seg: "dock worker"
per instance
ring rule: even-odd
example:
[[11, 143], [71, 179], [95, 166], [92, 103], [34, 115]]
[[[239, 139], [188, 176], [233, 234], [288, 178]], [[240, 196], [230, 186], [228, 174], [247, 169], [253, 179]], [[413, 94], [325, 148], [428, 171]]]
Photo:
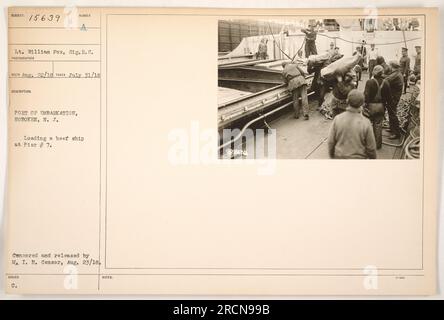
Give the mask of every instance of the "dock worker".
[[373, 42], [370, 46], [370, 49], [368, 53], [369, 59], [368, 65], [368, 69], [369, 79], [373, 74], [373, 68], [377, 65], [376, 60], [378, 56], [378, 49], [376, 48], [374, 43]]
[[366, 44], [367, 44], [365, 40], [362, 40], [361, 43], [360, 48], [360, 52], [364, 60], [365, 61], [366, 61], [367, 55], [367, 51]]
[[347, 106], [347, 102], [346, 100], [349, 92], [357, 87], [356, 80], [356, 75], [352, 69], [342, 76], [339, 76], [333, 84], [333, 89], [329, 95], [325, 99], [320, 109], [320, 113], [324, 115], [328, 119], [332, 119], [346, 110]]
[[408, 85], [408, 80], [410, 72], [410, 59], [408, 56], [408, 49], [405, 47], [403, 47], [402, 50], [402, 55], [399, 62], [400, 66], [400, 69], [404, 79], [404, 93], [406, 93]]
[[399, 120], [397, 116], [397, 107], [403, 92], [404, 80], [403, 76], [401, 72], [399, 63], [396, 61], [391, 61], [389, 64], [392, 71], [386, 78], [389, 83], [392, 97], [392, 101], [387, 109], [389, 118], [389, 123], [391, 136], [388, 138], [392, 140], [400, 138]]
[[334, 118], [330, 130], [327, 142], [329, 155], [333, 159], [376, 159], [376, 145], [371, 122], [361, 114], [361, 107], [364, 103], [364, 94], [356, 89], [350, 91], [347, 97], [347, 101], [348, 105], [346, 111]]
[[307, 83], [305, 77], [306, 73], [301, 69], [297, 63], [291, 62], [283, 62], [282, 64], [283, 70], [282, 74], [287, 85], [287, 87], [293, 98], [294, 116], [297, 120], [300, 116], [301, 104], [302, 106], [304, 120], [309, 120], [309, 109], [307, 91]]
[[309, 74], [313, 74], [312, 82], [311, 83], [310, 90], [314, 93], [317, 98], [318, 102], [318, 108], [322, 105], [326, 91], [326, 86], [325, 82], [321, 77], [321, 69], [324, 67], [324, 63], [317, 63], [312, 61], [314, 60], [309, 60], [307, 64], [307, 71]]
[[[366, 44], [367, 44], [365, 40], [363, 40], [362, 39], [361, 44], [359, 47], [359, 53], [361, 54], [362, 58], [360, 61], [359, 65], [361, 66], [361, 70], [362, 69], [365, 67], [363, 66], [367, 64], [367, 49]], [[361, 81], [362, 73], [362, 71], [358, 76], [358, 81]]]
[[267, 54], [268, 48], [267, 44], [268, 40], [267, 38], [262, 38], [261, 42], [259, 44], [258, 48], [258, 52], [256, 53], [256, 57], [257, 59], [266, 60], [268, 57], [268, 52]]
[[409, 78], [409, 89], [406, 95], [406, 97], [405, 101], [407, 101], [411, 104], [416, 100], [420, 93], [420, 89], [418, 84], [419, 78], [412, 74]]
[[379, 149], [382, 147], [382, 125], [386, 109], [389, 108], [392, 98], [388, 81], [383, 78], [383, 66], [378, 65], [373, 68], [373, 77], [367, 80], [364, 91], [365, 101], [363, 114], [367, 116], [372, 123], [376, 144], [376, 148]]
[[383, 56], [377, 56], [376, 60], [376, 64], [379, 65], [381, 65], [383, 68], [384, 69], [383, 76], [384, 77], [388, 76], [391, 72], [391, 70], [389, 66], [386, 62]]
[[361, 81], [362, 73], [362, 68], [363, 68], [361, 64], [361, 63], [358, 64], [353, 67], [353, 71], [357, 74], [356, 75], [357, 82]]
[[310, 24], [308, 28], [309, 29], [301, 29], [301, 30], [305, 35], [305, 55], [307, 59], [310, 55], [315, 55], [317, 54], [316, 41], [317, 35], [317, 31], [315, 31], [314, 26], [313, 24]]
[[[409, 82], [409, 86], [406, 93], [402, 95], [398, 104], [398, 109], [404, 110], [408, 110], [417, 103], [417, 99], [420, 93], [420, 89], [418, 85], [418, 80], [414, 74], [411, 74], [408, 80]], [[400, 125], [401, 129], [406, 130], [408, 129], [409, 121], [405, 121], [400, 123]]]
[[324, 67], [338, 60], [344, 56], [344, 55], [340, 53], [340, 48], [336, 46], [331, 54], [330, 58], [327, 60], [324, 66]]
[[356, 66], [360, 68], [356, 68], [355, 70], [357, 77], [357, 82], [361, 81], [362, 75], [362, 70], [364, 66], [364, 57], [362, 53], [364, 47], [365, 50], [365, 47], [359, 46], [358, 48], [357, 46], [355, 53], [354, 51], [353, 55], [360, 54], [362, 58], [361, 58]]
[[330, 56], [325, 62], [321, 63], [316, 63], [310, 60], [307, 66], [307, 72], [310, 74], [314, 73], [310, 90], [314, 92], [318, 99], [318, 109], [320, 109], [324, 101], [324, 98], [330, 87], [333, 87], [334, 83], [329, 82], [321, 77], [321, 70], [325, 67], [339, 59], [344, 56], [340, 53], [340, 47], [334, 47], [333, 51]]

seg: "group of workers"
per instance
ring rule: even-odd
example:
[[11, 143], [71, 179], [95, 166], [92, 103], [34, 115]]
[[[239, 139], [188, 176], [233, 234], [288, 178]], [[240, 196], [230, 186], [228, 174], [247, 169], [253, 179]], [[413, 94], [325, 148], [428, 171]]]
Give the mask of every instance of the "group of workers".
[[[328, 59], [319, 62], [314, 59], [308, 59], [306, 72], [296, 60], [283, 63], [283, 76], [293, 97], [294, 117], [299, 119], [301, 110], [305, 120], [309, 120], [308, 92], [306, 77], [308, 73], [314, 75], [310, 89], [318, 99], [318, 110], [328, 119], [333, 120], [328, 140], [329, 154], [331, 158], [376, 158], [376, 149], [382, 148], [382, 126], [386, 111], [388, 115], [390, 139], [394, 140], [400, 138], [401, 132], [397, 111], [402, 96], [410, 85], [414, 93], [414, 100], [419, 93], [418, 81], [420, 80], [421, 58], [421, 46], [415, 46], [416, 54], [413, 73], [410, 69], [410, 60], [407, 47], [402, 48], [402, 56], [399, 61], [391, 61], [387, 64], [384, 58], [378, 52], [373, 43], [368, 51], [364, 40], [353, 55], [358, 55], [355, 63], [328, 80], [321, 76], [321, 70], [342, 57], [337, 46], [331, 42]], [[368, 58], [368, 68], [369, 78], [366, 82], [364, 92], [357, 90], [363, 68], [363, 58]]]

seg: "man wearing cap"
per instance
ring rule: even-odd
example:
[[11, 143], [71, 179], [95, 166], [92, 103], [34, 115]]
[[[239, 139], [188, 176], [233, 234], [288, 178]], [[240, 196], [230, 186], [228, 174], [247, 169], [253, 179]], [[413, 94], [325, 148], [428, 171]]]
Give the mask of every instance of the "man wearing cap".
[[360, 52], [363, 57], [365, 61], [366, 60], [367, 54], [366, 41], [364, 40], [361, 41]]
[[410, 59], [408, 56], [408, 49], [405, 47], [403, 47], [402, 50], [402, 56], [399, 63], [401, 72], [404, 78], [404, 93], [406, 93], [406, 91], [408, 84], [408, 78], [410, 71]]
[[314, 25], [310, 24], [308, 29], [301, 29], [301, 30], [305, 35], [305, 53], [307, 59], [310, 55], [316, 55], [317, 53], [316, 43], [317, 33], [314, 29]]
[[362, 115], [361, 111], [361, 107], [364, 103], [364, 94], [355, 89], [349, 92], [347, 98], [348, 106], [345, 112], [334, 118], [330, 131], [328, 139], [328, 148], [330, 158], [339, 159], [376, 159], [376, 144], [371, 123], [367, 118]]
[[392, 98], [388, 81], [383, 78], [383, 67], [377, 64], [373, 69], [373, 78], [367, 80], [364, 91], [365, 101], [364, 113], [370, 120], [372, 124], [376, 142], [376, 148], [379, 149], [382, 147], [382, 124], [385, 114], [385, 110], [389, 108]]
[[291, 92], [293, 99], [294, 112], [294, 116], [297, 120], [300, 115], [300, 104], [299, 99], [301, 99], [304, 120], [309, 120], [309, 115], [308, 113], [309, 109], [307, 91], [307, 84], [305, 78], [305, 73], [296, 63], [292, 62], [294, 63], [282, 62], [283, 70], [282, 74], [287, 85], [289, 92]]
[[391, 72], [386, 78], [390, 86], [390, 91], [392, 96], [392, 100], [387, 109], [389, 118], [389, 122], [391, 135], [388, 139], [398, 139], [400, 136], [399, 120], [397, 116], [397, 107], [403, 91], [404, 82], [404, 78], [401, 72], [399, 63], [395, 61], [391, 61], [389, 64]]
[[335, 47], [330, 56], [325, 62], [323, 67], [324, 67], [338, 60], [344, 56], [344, 55], [340, 53], [340, 49], [339, 47]]
[[384, 57], [382, 56], [377, 56], [376, 60], [376, 64], [379, 65], [381, 65], [383, 68], [384, 69], [383, 76], [384, 77], [388, 76], [391, 72], [391, 70], [389, 66], [385, 61]]

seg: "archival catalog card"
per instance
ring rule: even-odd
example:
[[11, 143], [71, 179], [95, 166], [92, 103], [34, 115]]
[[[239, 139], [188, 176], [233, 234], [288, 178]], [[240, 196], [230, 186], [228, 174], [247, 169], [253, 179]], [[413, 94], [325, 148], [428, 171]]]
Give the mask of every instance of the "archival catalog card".
[[438, 129], [438, 11], [432, 8], [352, 9], [181, 9], [141, 8], [13, 7], [8, 10], [9, 77], [7, 214], [6, 229], [6, 288], [10, 294], [98, 294], [345, 295], [431, 295], [436, 291], [436, 250]]

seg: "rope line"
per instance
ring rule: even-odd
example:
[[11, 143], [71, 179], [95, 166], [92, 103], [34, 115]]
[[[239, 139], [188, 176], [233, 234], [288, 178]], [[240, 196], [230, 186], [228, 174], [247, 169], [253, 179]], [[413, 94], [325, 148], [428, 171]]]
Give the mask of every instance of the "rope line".
[[268, 23], [268, 26], [270, 30], [272, 36], [275, 44], [276, 44], [278, 48], [281, 52], [282, 53], [289, 59], [292, 60], [292, 58], [284, 52], [281, 48], [279, 44], [275, 39], [273, 32], [271, 28], [270, 23]]
[[[380, 43], [374, 43], [375, 46], [389, 45], [400, 44], [411, 41], [419, 40], [422, 38], [418, 37], [416, 38], [408, 39], [401, 41], [394, 42]], [[337, 36], [334, 37], [323, 34], [318, 34], [318, 36], [323, 36], [334, 40], [339, 39], [345, 42], [351, 43], [354, 44], [361, 44], [361, 42], [357, 42], [345, 39], [341, 37]]]
[[[351, 40], [345, 39], [339, 36], [329, 36], [325, 34], [319, 33], [316, 35], [321, 36], [334, 40], [336, 40], [338, 39], [348, 43], [355, 44], [363, 44], [360, 42], [353, 41]], [[407, 42], [418, 40], [421, 40], [420, 36], [416, 38], [408, 39], [394, 42], [380, 43], [374, 43], [375, 46], [391, 45], [400, 44]], [[298, 34], [296, 35], [291, 35], [293, 36], [297, 36], [301, 37], [306, 35], [302, 34]]]
[[300, 51], [301, 51], [304, 45], [306, 40], [305, 41], [305, 37], [302, 43], [300, 48], [296, 52], [291, 60], [294, 61], [294, 60], [298, 54], [299, 52]]

